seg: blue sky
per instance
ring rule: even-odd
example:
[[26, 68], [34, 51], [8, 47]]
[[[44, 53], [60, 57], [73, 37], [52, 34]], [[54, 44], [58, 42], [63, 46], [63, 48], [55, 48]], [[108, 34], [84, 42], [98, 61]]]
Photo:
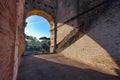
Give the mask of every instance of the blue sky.
[[38, 40], [40, 37], [44, 37], [44, 36], [46, 37], [50, 37], [50, 26], [48, 21], [44, 18], [40, 16], [35, 15], [28, 17], [26, 20], [27, 24], [25, 30], [25, 34], [27, 34], [27, 35], [36, 37]]

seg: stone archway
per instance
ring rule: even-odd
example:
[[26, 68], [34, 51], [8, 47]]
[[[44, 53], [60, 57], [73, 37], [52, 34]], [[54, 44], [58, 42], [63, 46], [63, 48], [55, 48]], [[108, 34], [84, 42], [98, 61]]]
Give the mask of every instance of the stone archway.
[[[56, 0], [51, 1], [53, 2], [46, 0], [39, 0], [39, 2], [36, 2], [37, 3], [40, 5], [36, 5], [32, 4], [35, 3], [34, 1], [32, 2], [32, 0], [17, 0], [17, 12], [16, 10], [17, 14], [16, 13], [17, 18], [16, 16], [17, 19], [16, 24], [17, 22], [16, 26], [16, 30], [15, 45], [15, 55], [14, 59], [15, 61], [14, 66], [14, 70], [13, 74], [14, 72], [13, 79], [15, 80], [16, 78], [18, 66], [21, 55], [24, 53], [24, 48], [25, 46], [24, 41], [25, 43], [25, 38], [24, 31], [25, 27], [26, 23], [25, 25], [25, 20], [28, 16], [33, 15], [35, 14], [43, 17], [47, 19], [49, 22], [51, 26], [50, 32], [51, 34], [51, 43], [50, 52], [52, 53], [56, 52], [56, 41], [57, 43], [56, 39], [57, 35], [56, 31], [57, 33], [56, 28]], [[43, 3], [40, 3], [41, 2]], [[34, 6], [36, 7], [33, 7]]]
[[[55, 30], [54, 29], [55, 28], [55, 24], [54, 21], [51, 15], [49, 15], [48, 13], [45, 12], [45, 11], [42, 11], [42, 10], [32, 10], [28, 12], [25, 16], [24, 22], [25, 22], [25, 20], [28, 17], [33, 15], [38, 15], [38, 16], [41, 16], [48, 20], [49, 24], [50, 24], [50, 42], [51, 42], [51, 45], [50, 45], [50, 53], [54, 53], [55, 52], [56, 41], [55, 40], [56, 40], [56, 37], [55, 37]], [[25, 25], [24, 25], [25, 26]], [[25, 27], [24, 28], [25, 28]]]
[[51, 28], [50, 26], [51, 39], [51, 43], [50, 52], [52, 53], [56, 52], [56, 28], [55, 29], [56, 23], [56, 0], [51, 1], [53, 2], [46, 0], [43, 1], [43, 0], [36, 1], [38, 0], [33, 1], [35, 0], [21, 0], [17, 2], [17, 21], [16, 36], [16, 46], [15, 50], [16, 54], [15, 52], [16, 56], [18, 52], [18, 57], [20, 57], [24, 52], [24, 46], [25, 48], [24, 41], [25, 43], [24, 38], [25, 38], [24, 34], [24, 30], [26, 25], [25, 20], [26, 18], [32, 15], [36, 15], [41, 16], [47, 19], [50, 24]]

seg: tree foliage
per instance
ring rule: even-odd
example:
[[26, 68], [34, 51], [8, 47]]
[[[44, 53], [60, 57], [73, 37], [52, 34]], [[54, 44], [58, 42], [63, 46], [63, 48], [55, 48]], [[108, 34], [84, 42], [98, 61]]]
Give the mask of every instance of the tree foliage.
[[39, 40], [49, 40], [51, 39], [46, 37], [43, 37], [39, 38]]
[[[25, 46], [27, 52], [28, 51], [36, 51], [45, 52], [49, 52], [50, 50], [50, 38], [44, 37], [39, 38], [39, 40], [35, 37], [26, 35], [25, 38], [25, 42], [26, 48]], [[41, 41], [40, 42], [40, 40], [41, 40]]]

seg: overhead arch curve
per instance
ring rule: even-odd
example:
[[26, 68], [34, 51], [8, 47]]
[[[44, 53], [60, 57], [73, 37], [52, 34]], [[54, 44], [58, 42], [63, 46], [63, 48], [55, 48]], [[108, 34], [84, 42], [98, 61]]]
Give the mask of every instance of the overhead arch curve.
[[32, 10], [27, 13], [25, 18], [30, 17], [28, 16], [36, 15], [41, 16], [48, 20], [49, 23], [53, 23], [54, 21], [51, 15], [50, 15], [46, 12], [42, 10]]

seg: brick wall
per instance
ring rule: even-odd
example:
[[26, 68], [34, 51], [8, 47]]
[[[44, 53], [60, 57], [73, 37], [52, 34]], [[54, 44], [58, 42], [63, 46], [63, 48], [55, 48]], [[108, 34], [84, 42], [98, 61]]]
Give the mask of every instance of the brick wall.
[[11, 80], [13, 79], [13, 75], [14, 61], [14, 52], [15, 42], [16, 26], [16, 0], [0, 0], [0, 80]]

